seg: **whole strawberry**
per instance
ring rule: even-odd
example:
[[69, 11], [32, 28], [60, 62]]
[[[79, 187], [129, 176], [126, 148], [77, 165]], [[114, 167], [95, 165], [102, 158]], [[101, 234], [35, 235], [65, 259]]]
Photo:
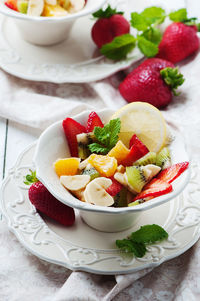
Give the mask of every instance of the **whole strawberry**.
[[178, 73], [178, 69], [173, 67], [175, 66], [172, 63], [158, 58], [154, 58], [146, 60], [130, 73], [119, 86], [119, 90], [121, 94], [128, 102], [141, 101], [150, 103], [158, 108], [162, 108], [166, 106], [171, 102], [173, 93], [176, 95], [175, 89], [184, 82], [182, 74]]
[[197, 34], [197, 27], [196, 25], [190, 26], [180, 22], [174, 22], [167, 27], [165, 31], [162, 39], [159, 45], [159, 52], [157, 56], [157, 57], [165, 59], [170, 61], [174, 63], [176, 63], [186, 58], [196, 52], [199, 48], [199, 40]]
[[105, 44], [109, 43], [116, 37], [130, 32], [130, 25], [128, 21], [123, 17], [123, 12], [117, 12], [116, 9], [112, 9], [109, 5], [106, 10], [102, 11], [104, 10], [101, 9], [92, 15], [98, 19], [94, 25], [93, 25], [91, 34], [94, 42], [97, 46], [99, 48], [100, 48]]
[[24, 183], [28, 185], [32, 184], [29, 189], [28, 194], [29, 198], [31, 202], [36, 208], [39, 211], [61, 224], [67, 226], [72, 226], [75, 221], [75, 216], [73, 208], [67, 206], [59, 201], [52, 195], [50, 193], [47, 189], [36, 177], [35, 172], [31, 172], [31, 174], [26, 176], [26, 180]]

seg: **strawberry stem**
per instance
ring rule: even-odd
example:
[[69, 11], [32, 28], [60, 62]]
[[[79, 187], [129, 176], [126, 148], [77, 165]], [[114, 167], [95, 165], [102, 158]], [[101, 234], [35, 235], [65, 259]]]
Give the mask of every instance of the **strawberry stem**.
[[166, 68], [161, 70], [160, 73], [162, 78], [168, 86], [170, 86], [172, 91], [175, 96], [179, 95], [180, 94], [176, 92], [176, 90], [179, 86], [183, 84], [184, 80], [185, 80], [182, 74], [180, 73], [179, 72], [178, 68], [174, 68], [168, 67]]
[[116, 9], [111, 8], [111, 7], [109, 4], [108, 6], [105, 10], [101, 9], [94, 13], [93, 12], [93, 17], [96, 18], [109, 18], [114, 15], [118, 14], [122, 15], [125, 13], [121, 11], [117, 11]]
[[30, 173], [31, 174], [27, 174], [24, 178], [25, 178], [24, 184], [29, 185], [33, 184], [34, 183], [39, 181], [36, 176], [36, 171], [31, 171], [33, 170], [29, 169]]

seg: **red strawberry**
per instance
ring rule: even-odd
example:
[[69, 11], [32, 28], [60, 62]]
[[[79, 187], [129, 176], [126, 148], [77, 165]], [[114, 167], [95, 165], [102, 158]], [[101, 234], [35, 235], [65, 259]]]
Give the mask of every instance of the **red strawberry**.
[[144, 187], [142, 192], [137, 195], [132, 201], [133, 202], [139, 199], [141, 199], [149, 197], [157, 197], [168, 193], [172, 191], [172, 185], [159, 179], [155, 178], [154, 178]]
[[117, 36], [118, 36], [129, 33], [130, 31], [130, 25], [128, 21], [122, 16], [123, 12], [118, 12], [114, 9], [112, 9], [109, 5], [105, 11], [102, 10], [102, 9], [97, 12], [93, 14], [93, 16], [99, 18], [93, 26], [92, 29], [92, 33], [91, 31], [92, 38], [95, 44], [100, 48], [105, 44], [109, 43]]
[[73, 119], [71, 118], [66, 118], [62, 123], [65, 135], [67, 139], [70, 151], [72, 157], [78, 157], [78, 145], [76, 135], [87, 132], [86, 131], [86, 128], [82, 125]]
[[175, 164], [168, 168], [161, 171], [157, 177], [157, 179], [159, 179], [168, 183], [169, 183], [173, 182], [176, 178], [188, 168], [189, 164], [189, 162], [181, 162], [183, 163], [179, 163]]
[[110, 186], [106, 189], [107, 193], [108, 193], [112, 196], [114, 197], [115, 196], [120, 192], [123, 187], [123, 185], [119, 183], [119, 182], [114, 179], [114, 177], [109, 178], [113, 181], [112, 182], [111, 186]]
[[178, 22], [177, 22], [170, 24], [166, 29], [163, 36], [163, 37], [159, 45], [159, 52], [157, 56], [161, 58], [166, 59], [174, 63], [176, 63], [180, 61], [193, 54], [194, 52], [198, 50], [199, 46], [199, 40], [197, 34], [197, 27], [195, 26], [189, 26], [185, 24]]
[[96, 112], [91, 112], [88, 117], [86, 132], [89, 133], [93, 131], [95, 127], [95, 126], [103, 128], [104, 126], [100, 118], [97, 114]]
[[138, 137], [134, 134], [130, 140], [129, 144], [130, 146], [130, 151], [126, 158], [123, 160], [121, 164], [125, 166], [130, 166], [136, 161], [145, 155], [149, 152], [148, 148], [140, 141]]
[[52, 195], [50, 193], [42, 183], [38, 181], [38, 182], [32, 184], [28, 192], [29, 198], [31, 202], [36, 208], [38, 210], [43, 213], [49, 217], [66, 226], [70, 226], [74, 224], [75, 218], [74, 209], [65, 205], [59, 201]]
[[17, 2], [17, 0], [7, 0], [5, 3], [6, 6], [11, 9], [14, 10], [18, 11]]
[[163, 62], [159, 59], [156, 58], [152, 59], [148, 59], [145, 61], [130, 73], [119, 86], [119, 90], [122, 96], [129, 102], [140, 101], [144, 101], [149, 103], [159, 108], [164, 107], [170, 103], [172, 99], [172, 91], [175, 95], [175, 90], [178, 86], [182, 84], [184, 80], [182, 75], [178, 73], [177, 67], [173, 69], [173, 64], [167, 61], [163, 60]]

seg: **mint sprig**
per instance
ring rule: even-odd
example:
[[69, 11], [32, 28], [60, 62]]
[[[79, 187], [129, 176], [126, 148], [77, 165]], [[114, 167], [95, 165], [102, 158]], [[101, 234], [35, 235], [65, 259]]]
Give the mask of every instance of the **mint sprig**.
[[182, 22], [187, 19], [187, 10], [185, 8], [181, 8], [183, 9], [180, 9], [176, 11], [170, 13], [169, 16], [170, 20], [174, 22]]
[[146, 253], [147, 250], [146, 247], [147, 244], [151, 244], [168, 238], [168, 234], [161, 226], [154, 224], [152, 225], [147, 225], [143, 226], [138, 230], [137, 231], [132, 233], [129, 237], [122, 240], [116, 240], [116, 246], [123, 251], [134, 255], [137, 257], [143, 257]]
[[92, 14], [94, 16], [92, 17], [99, 18], [109, 18], [114, 15], [117, 14], [123, 15], [125, 13], [121, 11], [117, 11], [116, 9], [111, 8], [111, 7], [109, 4], [108, 6], [105, 10], [101, 9], [100, 9], [96, 12]]
[[94, 130], [94, 134], [96, 142], [88, 145], [89, 149], [92, 153], [100, 153], [105, 155], [106, 154], [115, 146], [119, 138], [118, 135], [120, 131], [121, 123], [120, 119], [119, 118], [111, 120], [109, 120], [111, 121], [102, 128], [100, 127], [95, 127]]

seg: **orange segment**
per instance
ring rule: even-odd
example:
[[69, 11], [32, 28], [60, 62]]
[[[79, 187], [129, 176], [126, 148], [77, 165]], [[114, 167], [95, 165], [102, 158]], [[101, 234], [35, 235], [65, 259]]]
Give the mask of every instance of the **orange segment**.
[[102, 176], [109, 177], [113, 176], [117, 168], [117, 160], [113, 157], [100, 155], [92, 154], [88, 159], [88, 163], [90, 163]]
[[77, 173], [80, 161], [80, 159], [78, 158], [68, 158], [64, 159], [59, 159], [54, 163], [54, 167], [56, 172], [59, 177], [63, 175], [76, 175]]
[[113, 157], [115, 157], [117, 160], [118, 164], [122, 164], [120, 163], [126, 158], [130, 151], [123, 143], [120, 139], [115, 146], [115, 147], [112, 148], [108, 154], [108, 156]]

